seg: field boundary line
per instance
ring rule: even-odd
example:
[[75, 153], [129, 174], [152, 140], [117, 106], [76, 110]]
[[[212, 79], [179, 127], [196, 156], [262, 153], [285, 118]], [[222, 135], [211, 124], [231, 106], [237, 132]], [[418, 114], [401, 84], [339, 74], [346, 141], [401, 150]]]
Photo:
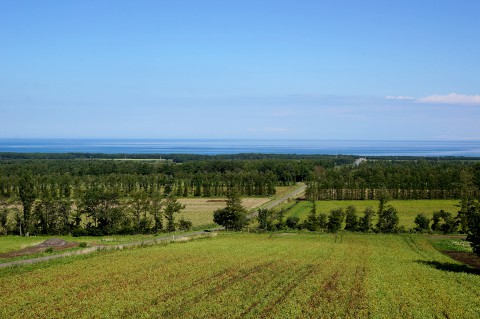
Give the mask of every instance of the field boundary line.
[[[192, 239], [199, 238], [207, 238], [216, 236], [217, 233], [209, 231], [199, 231], [190, 233], [177, 235], [175, 234], [159, 238], [138, 242], [134, 242], [122, 244], [112, 245], [111, 246], [101, 245], [85, 248], [80, 250], [47, 256], [39, 257], [28, 259], [0, 263], [0, 268], [14, 267], [39, 263], [55, 259], [74, 256], [90, 254], [99, 251], [121, 250], [131, 248], [149, 246], [168, 243], [181, 242]], [[220, 230], [219, 228], [214, 230]]]

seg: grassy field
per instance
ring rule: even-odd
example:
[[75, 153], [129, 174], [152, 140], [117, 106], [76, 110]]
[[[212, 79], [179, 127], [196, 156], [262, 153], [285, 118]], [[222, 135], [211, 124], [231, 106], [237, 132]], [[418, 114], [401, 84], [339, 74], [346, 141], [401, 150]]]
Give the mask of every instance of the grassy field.
[[[187, 207], [177, 215], [177, 219], [183, 218], [192, 221], [194, 227], [213, 225], [213, 212], [218, 209], [226, 206], [226, 198], [181, 198], [177, 199]], [[248, 197], [242, 199], [242, 204], [248, 210], [252, 210], [271, 200], [271, 198], [263, 197]]]
[[0, 270], [0, 285], [2, 292], [1, 318], [152, 318], [367, 318], [480, 318], [480, 277], [477, 272], [461, 266], [434, 249], [426, 236], [414, 235], [316, 234], [240, 234], [225, 233], [209, 239], [129, 250], [99, 253], [82, 257], [73, 257], [32, 266]]
[[48, 237], [38, 237], [34, 236], [30, 237], [12, 236], [0, 236], [0, 254], [8, 252], [22, 249], [39, 244], [46, 240]]
[[[0, 236], [0, 254], [19, 250], [40, 244], [41, 243], [50, 238], [54, 237], [63, 239], [69, 242], [78, 242], [76, 243], [84, 242], [90, 245], [99, 245], [106, 246], [122, 244], [134, 242], [140, 242], [158, 237], [154, 235], [122, 235], [100, 236], [91, 236], [73, 237], [69, 235], [63, 236], [32, 236], [28, 237], [18, 236], [10, 236]], [[0, 258], [0, 262], [5, 262], [4, 258]], [[30, 258], [29, 256], [25, 256], [25, 258]], [[18, 259], [25, 259], [23, 258], [15, 258]], [[158, 235], [162, 237], [162, 234]]]
[[[442, 209], [451, 213], [455, 216], [460, 208], [455, 205], [459, 204], [459, 200], [392, 200], [387, 203], [398, 210], [400, 222], [398, 222], [408, 228], [414, 227], [414, 220], [416, 215], [423, 212], [427, 217], [431, 218], [434, 212]], [[356, 207], [359, 216], [363, 216], [363, 211], [370, 206], [376, 211], [378, 210], [378, 201], [372, 200], [355, 200], [335, 201], [316, 201], [317, 213], [324, 213], [328, 214], [331, 209], [342, 207], [345, 208], [350, 205], [352, 205]], [[297, 216], [302, 220], [306, 218], [312, 207], [311, 202], [305, 201], [296, 205], [284, 215], [286, 216]]]

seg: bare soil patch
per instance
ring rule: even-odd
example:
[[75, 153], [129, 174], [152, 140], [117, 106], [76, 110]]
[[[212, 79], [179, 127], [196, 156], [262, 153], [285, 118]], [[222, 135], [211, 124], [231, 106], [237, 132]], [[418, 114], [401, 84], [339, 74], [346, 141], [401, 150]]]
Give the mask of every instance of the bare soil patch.
[[443, 253], [454, 259], [477, 269], [480, 269], [480, 257], [475, 254], [475, 253], [471, 252], [467, 252], [449, 251], [443, 251]]
[[62, 239], [58, 238], [51, 238], [38, 245], [26, 248], [16, 251], [0, 254], [0, 258], [9, 258], [16, 257], [44, 252], [47, 249], [51, 248], [56, 251], [64, 250], [70, 248], [78, 246], [79, 244], [75, 242], [68, 242]]

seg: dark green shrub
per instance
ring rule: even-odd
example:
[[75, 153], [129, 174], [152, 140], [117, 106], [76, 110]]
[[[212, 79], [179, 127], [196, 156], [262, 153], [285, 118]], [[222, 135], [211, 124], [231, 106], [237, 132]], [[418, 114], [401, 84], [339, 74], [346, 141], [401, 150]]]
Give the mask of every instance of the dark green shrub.
[[74, 237], [78, 237], [87, 236], [87, 231], [83, 228], [77, 227], [79, 228], [74, 228], [72, 231], [72, 236]]
[[187, 220], [186, 220], [182, 218], [182, 219], [179, 220], [178, 225], [179, 229], [183, 231], [187, 231], [191, 229], [193, 224], [192, 223], [191, 221]]
[[391, 233], [396, 232], [398, 227], [399, 219], [397, 211], [394, 207], [388, 205], [387, 209], [383, 209], [383, 210], [379, 212], [379, 218], [377, 224], [377, 230], [382, 233]]
[[429, 218], [424, 215], [426, 214], [421, 213], [416, 216], [414, 222], [416, 225], [415, 230], [418, 232], [427, 232], [429, 229], [430, 220]]
[[345, 226], [345, 230], [352, 231], [356, 231], [358, 228], [358, 217], [356, 212], [356, 208], [353, 206], [348, 206], [346, 210]]
[[337, 208], [339, 209], [334, 209], [330, 211], [328, 218], [327, 228], [329, 232], [336, 232], [341, 229], [341, 227], [345, 217], [345, 214], [342, 208]]
[[286, 222], [285, 223], [288, 228], [293, 229], [298, 228], [298, 225], [300, 220], [298, 216], [289, 216], [286, 220]]

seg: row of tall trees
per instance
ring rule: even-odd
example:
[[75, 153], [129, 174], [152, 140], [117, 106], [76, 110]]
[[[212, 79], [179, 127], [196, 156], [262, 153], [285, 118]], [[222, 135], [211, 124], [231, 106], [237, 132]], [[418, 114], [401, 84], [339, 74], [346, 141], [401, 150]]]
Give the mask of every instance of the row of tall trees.
[[377, 161], [366, 161], [359, 165], [348, 165], [331, 168], [316, 167], [311, 173], [307, 182], [306, 197], [311, 200], [350, 200], [377, 199], [381, 193], [386, 193], [391, 199], [460, 199], [466, 196], [474, 197], [479, 195], [480, 179], [480, 164], [475, 162], [427, 161]]
[[139, 190], [151, 193], [160, 192], [166, 194], [174, 194], [179, 197], [185, 197], [192, 196], [201, 197], [226, 196], [228, 189], [233, 187], [244, 196], [268, 196], [275, 193], [275, 186], [279, 184], [276, 177], [273, 173], [243, 172], [235, 173], [227, 172], [223, 174], [219, 173], [198, 173], [191, 177], [181, 175], [174, 177], [163, 175], [120, 175], [116, 174], [95, 176], [72, 176], [68, 174], [45, 176], [36, 176], [27, 171], [19, 176], [0, 176], [0, 196], [6, 198], [19, 196], [21, 179], [27, 172], [33, 179], [32, 187], [37, 194], [52, 193], [62, 197], [78, 197], [84, 190], [92, 185], [98, 185], [114, 189], [123, 196], [130, 196]]
[[117, 189], [126, 197], [139, 189], [152, 193], [157, 192], [173, 193], [177, 196], [226, 196], [229, 188], [234, 187], [241, 196], [267, 196], [273, 194], [277, 185], [290, 185], [300, 181], [307, 181], [307, 197], [312, 200], [335, 199], [376, 199], [379, 192], [387, 192], [392, 199], [460, 199], [466, 194], [476, 197], [480, 183], [480, 164], [473, 161], [429, 160], [416, 160], [388, 161], [384, 160], [366, 161], [359, 165], [353, 165], [353, 157], [337, 159], [328, 157], [323, 158], [291, 160], [281, 159], [206, 160], [177, 163], [169, 161], [150, 161], [80, 160], [0, 160], [0, 196], [7, 197], [18, 196], [20, 179], [28, 170], [34, 178], [33, 187], [37, 193], [47, 190], [60, 194], [64, 197], [75, 196], [91, 184], [98, 184]]
[[[124, 234], [143, 233], [157, 233], [161, 231], [173, 231], [178, 228], [187, 229], [191, 227], [191, 223], [185, 220], [176, 221], [176, 216], [185, 206], [180, 203], [173, 194], [163, 195], [159, 192], [149, 193], [141, 189], [134, 192], [129, 197], [125, 197], [116, 189], [97, 184], [88, 185], [74, 200], [55, 192], [44, 191], [38, 194], [34, 188], [34, 180], [30, 174], [26, 174], [20, 179], [18, 202], [2, 200], [0, 207], [0, 225], [4, 233], [16, 233], [22, 235], [58, 235], [62, 234], [85, 235], [102, 235], [120, 233]], [[8, 215], [12, 215], [9, 222]]]
[[[336, 232], [343, 229], [349, 231], [372, 232], [392, 233], [397, 231], [399, 221], [397, 211], [392, 206], [386, 206], [381, 202], [377, 213], [370, 207], [364, 210], [363, 216], [358, 216], [355, 206], [350, 206], [345, 209], [341, 208], [332, 209], [328, 215], [325, 213], [318, 213], [314, 202], [312, 202], [312, 208], [304, 221], [301, 223], [299, 218], [295, 216], [290, 216], [285, 219], [282, 212], [277, 212], [270, 210], [262, 209], [258, 211], [258, 215], [259, 229], [271, 231], [286, 229], [303, 229], [313, 231]], [[376, 225], [372, 222], [376, 214], [378, 216]]]
[[296, 160], [290, 159], [246, 159], [216, 160], [216, 159], [192, 161], [177, 163], [170, 161], [153, 161], [103, 160], [98, 159], [94, 160], [77, 159], [67, 160], [22, 160], [16, 159], [0, 160], [0, 176], [21, 176], [25, 170], [30, 170], [34, 176], [55, 176], [56, 180], [61, 176], [67, 174], [73, 177], [84, 176], [125, 175], [140, 176], [147, 176], [151, 175], [162, 176], [175, 179], [191, 179], [210, 176], [217, 173], [221, 174], [230, 173], [235, 174], [252, 172], [258, 175], [270, 173], [275, 176], [276, 181], [286, 185], [305, 180], [314, 166], [332, 167], [347, 162], [353, 162], [354, 157], [342, 158], [336, 158], [329, 156], [323, 156]]

